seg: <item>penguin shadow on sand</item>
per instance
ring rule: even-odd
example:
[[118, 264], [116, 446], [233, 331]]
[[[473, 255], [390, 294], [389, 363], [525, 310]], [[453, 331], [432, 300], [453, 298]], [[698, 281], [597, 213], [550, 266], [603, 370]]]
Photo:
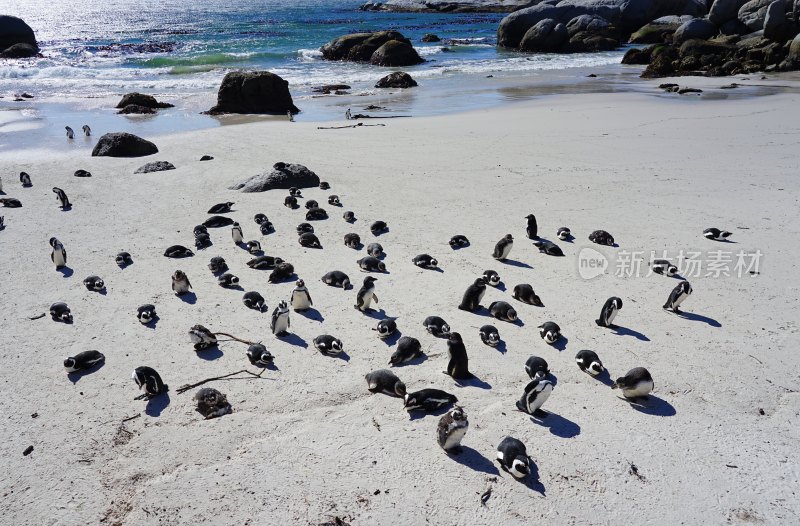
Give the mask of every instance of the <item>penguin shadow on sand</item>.
[[[289, 344], [295, 346], [303, 348], [308, 348], [308, 342], [304, 339], [298, 335], [294, 333], [288, 333], [278, 336], [277, 334], [276, 337], [281, 341]], [[349, 356], [347, 359], [349, 360]]]
[[391, 368], [403, 368], [403, 367], [419, 365], [425, 362], [429, 359], [428, 355], [424, 352], [416, 357], [403, 363], [392, 365]]
[[72, 276], [74, 274], [74, 270], [71, 267], [67, 266], [62, 266], [62, 267], [55, 269], [60, 273], [61, 273], [64, 278], [68, 278]]
[[545, 496], [545, 487], [541, 481], [538, 467], [534, 461], [529, 456], [529, 461], [528, 463], [530, 472], [529, 474], [522, 483], [531, 490], [541, 494], [543, 496]]
[[69, 205], [59, 207], [62, 212], [67, 212], [72, 210], [72, 204], [67, 204]]
[[403, 335], [401, 331], [397, 329], [389, 336], [381, 340], [388, 346], [394, 346], [399, 340]]
[[629, 399], [619, 396], [617, 397], [628, 403], [630, 407], [639, 412], [647, 415], [667, 417], [674, 416], [677, 412], [675, 408], [670, 403], [663, 399], [652, 394], [650, 394], [645, 397], [641, 397]]
[[603, 369], [603, 371], [597, 375], [592, 377], [595, 380], [605, 385], [606, 386], [611, 387], [614, 383], [607, 369]]
[[213, 361], [218, 359], [224, 356], [224, 354], [217, 344], [213, 346], [202, 350], [196, 351], [197, 357], [203, 360], [208, 361]]
[[189, 291], [185, 293], [178, 296], [177, 297], [182, 301], [190, 305], [192, 305], [196, 304], [197, 300], [197, 296], [193, 291]]
[[636, 338], [641, 341], [649, 342], [650, 340], [647, 336], [639, 332], [629, 328], [616, 325], [612, 325], [614, 326], [609, 327], [613, 334], [619, 336], [631, 336]]
[[452, 378], [457, 387], [461, 388], [468, 387], [473, 387], [481, 389], [488, 390], [492, 389], [491, 384], [482, 380], [476, 376], [472, 372], [472, 378], [460, 379]]
[[507, 290], [507, 288], [504, 282], [500, 281], [502, 282], [498, 283], [494, 288], [497, 290], [501, 292], [506, 292]]
[[480, 316], [489, 318], [496, 321], [509, 324], [514, 325], [521, 328], [525, 326], [525, 324], [519, 317], [513, 322], [498, 319], [493, 316], [487, 306], [479, 305], [477, 309], [473, 313]]
[[572, 438], [580, 434], [581, 430], [580, 426], [576, 423], [562, 416], [555, 413], [549, 412], [539, 409], [534, 415], [530, 415], [530, 421], [540, 426], [548, 428], [551, 434], [561, 438]]
[[709, 317], [694, 313], [685, 311], [683, 311], [674, 314], [677, 316], [684, 319], [692, 321], [704, 322], [712, 327], [718, 328], [722, 326], [721, 323], [714, 319]]
[[409, 412], [409, 420], [412, 421], [418, 420], [424, 418], [428, 416], [438, 417], [443, 415], [447, 413], [453, 407], [446, 405], [437, 409], [430, 411], [417, 410]]
[[494, 347], [497, 351], [504, 355], [506, 354], [507, 350], [507, 346], [505, 341], [504, 340], [500, 340], [498, 344]]
[[160, 321], [160, 317], [156, 314], [155, 316], [151, 318], [149, 322], [145, 324], [143, 324], [146, 328], [150, 329], [155, 330], [159, 321]]
[[376, 310], [371, 308], [364, 311], [362, 311], [364, 315], [379, 321], [390, 317], [386, 313], [384, 309]]
[[159, 417], [166, 408], [170, 403], [170, 398], [169, 393], [163, 393], [148, 400], [147, 404], [145, 408], [145, 414], [152, 417]]
[[567, 337], [562, 334], [561, 334], [560, 338], [550, 346], [560, 351], [564, 351], [566, 348], [569, 341]]
[[90, 368], [72, 372], [68, 373], [68, 378], [73, 385], [77, 384], [84, 376], [90, 375], [103, 368], [105, 364], [105, 360], [101, 362], [97, 363]]
[[316, 321], [321, 323], [324, 322], [324, 316], [316, 309], [312, 307], [301, 311], [294, 311], [298, 314], [308, 319]]
[[504, 259], [506, 260], [501, 260], [500, 263], [510, 266], [521, 268], [530, 269], [534, 268], [532, 266], [526, 263], [517, 260], [509, 259]]
[[456, 451], [451, 452], [447, 452], [447, 456], [456, 462], [477, 472], [484, 473], [495, 476], [500, 475], [500, 471], [491, 460], [484, 456], [476, 450], [462, 444]]

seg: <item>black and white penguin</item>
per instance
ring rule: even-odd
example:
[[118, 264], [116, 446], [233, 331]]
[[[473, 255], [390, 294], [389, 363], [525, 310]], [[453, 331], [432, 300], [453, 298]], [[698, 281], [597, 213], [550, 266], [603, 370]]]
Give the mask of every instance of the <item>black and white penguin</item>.
[[567, 227], [560, 227], [557, 232], [557, 236], [560, 240], [567, 241], [568, 241], [574, 238], [573, 237], [571, 233], [571, 230]]
[[385, 339], [391, 336], [397, 329], [397, 325], [395, 320], [390, 318], [386, 318], [378, 322], [377, 326], [372, 329], [377, 332], [378, 337], [381, 339]]
[[49, 243], [52, 248], [51, 255], [51, 260], [55, 265], [56, 269], [66, 266], [67, 260], [67, 253], [62, 244], [57, 238], [51, 236]]
[[217, 215], [214, 215], [203, 222], [203, 226], [204, 225], [210, 228], [219, 228], [227, 226], [230, 226], [234, 224], [234, 220], [229, 217]]
[[539, 252], [552, 256], [557, 256], [559, 257], [564, 256], [563, 251], [554, 243], [550, 241], [542, 240], [538, 240], [533, 243], [539, 250]]
[[384, 273], [387, 272], [385, 263], [384, 263], [375, 257], [371, 256], [366, 256], [358, 260], [357, 263], [363, 272], [380, 272]]
[[360, 248], [361, 244], [360, 236], [355, 233], [349, 233], [344, 235], [344, 243], [347, 247], [358, 250]]
[[495, 246], [492, 256], [497, 260], [502, 261], [506, 259], [510, 252], [513, 246], [513, 237], [511, 234], [507, 234], [506, 236], [499, 241]]
[[380, 393], [401, 398], [405, 396], [406, 392], [406, 386], [391, 370], [385, 369], [380, 369], [371, 372], [365, 375], [368, 387], [368, 391], [372, 393]]
[[514, 323], [518, 319], [516, 311], [511, 304], [504, 301], [496, 301], [489, 305], [489, 310], [492, 316], [499, 320]]
[[372, 223], [370, 227], [370, 231], [371, 231], [373, 235], [377, 236], [388, 231], [388, 226], [386, 222], [378, 220]]
[[102, 291], [105, 287], [104, 281], [100, 277], [95, 275], [91, 275], [84, 279], [83, 283], [87, 290], [92, 291], [98, 292]]
[[665, 275], [670, 277], [675, 275], [678, 271], [678, 267], [670, 262], [669, 260], [663, 259], [654, 259], [650, 264], [653, 272], [657, 274]]
[[58, 302], [52, 304], [49, 311], [52, 319], [55, 321], [58, 321], [66, 323], [72, 323], [73, 317], [70, 309], [66, 303], [62, 302]]
[[545, 342], [551, 345], [560, 339], [561, 335], [560, 331], [560, 327], [554, 322], [548, 321], [539, 326], [538, 327], [541, 338], [545, 340]]
[[62, 189], [57, 187], [53, 187], [52, 190], [56, 195], [62, 209], [66, 209], [71, 208], [71, 204], [66, 194]]
[[263, 255], [255, 257], [247, 262], [247, 266], [253, 269], [259, 270], [263, 270], [274, 269], [278, 265], [284, 262], [281, 258], [267, 255]]
[[314, 208], [318, 208], [319, 206], [318, 202], [315, 200], [309, 200], [305, 202], [305, 207], [308, 211]]
[[408, 411], [423, 410], [421, 411], [431, 412], [459, 401], [456, 396], [439, 389], [427, 388], [411, 393], [406, 394], [404, 400], [404, 408]]
[[100, 352], [96, 350], [87, 350], [79, 353], [72, 357], [69, 357], [64, 360], [64, 367], [67, 373], [88, 369], [100, 363], [104, 362], [105, 356]]
[[262, 312], [264, 307], [264, 300], [263, 296], [259, 293], [255, 291], [247, 291], [243, 296], [243, 302], [246, 307], [252, 309]]
[[281, 262], [275, 266], [275, 268], [270, 274], [267, 280], [271, 283], [279, 283], [291, 279], [294, 274], [294, 269], [293, 265], [287, 262]]
[[603, 372], [604, 368], [600, 359], [594, 351], [588, 350], [581, 350], [576, 355], [576, 363], [581, 370], [593, 376], [596, 376]]
[[482, 342], [486, 345], [493, 347], [497, 347], [501, 341], [498, 329], [492, 325], [487, 324], [479, 328], [479, 334]]
[[238, 222], [234, 222], [231, 231], [232, 239], [235, 244], [239, 245], [243, 243], [243, 232], [241, 226]]
[[530, 474], [529, 459], [525, 446], [519, 439], [508, 436], [501, 441], [497, 448], [497, 459], [503, 469], [515, 478], [520, 480], [525, 478]]
[[514, 287], [512, 297], [517, 300], [527, 304], [540, 307], [544, 307], [544, 306], [540, 298], [535, 292], [533, 288], [530, 284], [519, 284]]
[[666, 303], [664, 304], [663, 308], [671, 310], [676, 313], [680, 313], [679, 307], [688, 296], [692, 294], [693, 290], [689, 282], [684, 280], [679, 283], [671, 292]]
[[66, 137], [70, 140], [74, 139], [74, 133], [73, 129], [69, 126], [65, 126], [66, 133]]
[[450, 326], [444, 319], [438, 316], [427, 316], [423, 322], [423, 325], [429, 333], [437, 337], [447, 337], [450, 333]]
[[206, 226], [201, 224], [202, 225], [196, 225], [193, 229], [193, 233], [195, 237], [197, 237], [201, 235], [208, 235], [208, 230]]
[[617, 297], [609, 297], [603, 305], [599, 318], [595, 321], [598, 326], [609, 328], [615, 328], [613, 321], [621, 308], [622, 308], [623, 303], [621, 299]]
[[136, 368], [132, 374], [132, 378], [135, 382], [140, 390], [144, 389], [144, 393], [136, 398], [148, 400], [154, 397], [168, 392], [168, 386], [163, 381], [160, 376], [152, 367], [142, 366]]
[[358, 291], [356, 301], [355, 308], [363, 312], [369, 310], [371, 305], [372, 301], [378, 302], [378, 298], [375, 294], [375, 284], [376, 278], [368, 275], [364, 280], [361, 289]]
[[343, 214], [343, 218], [346, 222], [351, 223], [355, 222], [357, 220], [353, 211], [345, 211]]
[[328, 190], [330, 189], [330, 185], [329, 183], [325, 181], [321, 181], [319, 184], [319, 189], [324, 190]]
[[324, 209], [317, 207], [311, 209], [306, 212], [306, 221], [319, 220], [324, 220], [328, 219], [328, 214]]
[[210, 247], [212, 244], [210, 236], [208, 233], [201, 233], [203, 232], [195, 234], [195, 243], [196, 249], [201, 250]]
[[320, 241], [316, 235], [310, 232], [307, 232], [300, 235], [298, 239], [298, 243], [302, 246], [307, 248], [311, 248], [322, 249]]
[[133, 263], [132, 257], [130, 253], [124, 251], [118, 253], [115, 257], [116, 264], [120, 267], [125, 267]]
[[480, 303], [486, 291], [486, 280], [482, 277], [478, 277], [473, 284], [469, 286], [465, 292], [461, 303], [458, 307], [459, 309], [473, 312], [480, 308]]
[[417, 266], [424, 269], [438, 269], [438, 260], [428, 254], [419, 254], [412, 259], [412, 262]]
[[549, 397], [553, 389], [553, 385], [551, 381], [545, 378], [540, 377], [532, 380], [527, 384], [519, 401], [517, 401], [516, 406], [519, 410], [532, 415], [537, 412]]
[[217, 279], [218, 285], [224, 288], [234, 288], [238, 286], [240, 281], [238, 277], [232, 274], [228, 273], [222, 273]]
[[455, 235], [450, 238], [449, 243], [452, 249], [457, 249], [464, 248], [470, 245], [470, 243], [466, 236], [458, 234], [460, 235]]
[[186, 274], [181, 270], [176, 270], [172, 276], [172, 289], [176, 295], [182, 295], [188, 293], [192, 287], [190, 282]]
[[26, 172], [20, 172], [19, 177], [19, 179], [23, 187], [31, 187], [32, 183], [30, 175]]
[[460, 334], [456, 332], [453, 332], [448, 335], [448, 353], [449, 361], [445, 373], [455, 379], [470, 379], [475, 376], [469, 372], [468, 361], [468, 357], [466, 349]]
[[269, 221], [268, 217], [265, 214], [261, 213], [256, 213], [254, 217], [254, 222], [259, 225]]
[[442, 448], [447, 452], [456, 451], [460, 448], [460, 444], [467, 431], [469, 425], [466, 413], [461, 407], [456, 407], [440, 418], [437, 428], [437, 441]]
[[261, 246], [259, 241], [257, 240], [251, 240], [246, 243], [246, 247], [248, 252], [253, 255], [258, 255], [261, 251]]
[[287, 334], [290, 327], [290, 320], [288, 304], [285, 300], [281, 300], [273, 311], [271, 319], [271, 329], [274, 335], [279, 336], [283, 336]]
[[589, 236], [589, 240], [597, 244], [611, 246], [613, 246], [615, 243], [613, 236], [609, 233], [603, 230], [594, 230]]
[[330, 195], [328, 198], [328, 204], [335, 206], [341, 206], [340, 200], [338, 196], [339, 195]]
[[248, 359], [252, 365], [263, 368], [270, 367], [274, 361], [274, 357], [262, 343], [250, 344], [246, 352]]
[[486, 270], [483, 272], [483, 276], [487, 284], [496, 287], [500, 284], [501, 280], [500, 275], [496, 271], [492, 270]]
[[538, 239], [538, 227], [536, 218], [534, 214], [530, 214], [524, 218], [527, 220], [526, 233], [528, 238], [533, 240]]
[[305, 285], [304, 280], [299, 279], [296, 283], [290, 298], [292, 309], [296, 311], [304, 311], [309, 309], [313, 304], [310, 294]]
[[235, 203], [231, 202], [225, 202], [223, 203], [218, 203], [209, 208], [207, 213], [212, 214], [218, 214], [231, 213], [232, 207]]
[[296, 229], [298, 236], [299, 236], [305, 233], [313, 233], [314, 231], [314, 227], [309, 223], [300, 223], [296, 228]]
[[216, 335], [204, 326], [199, 324], [198, 324], [191, 327], [189, 331], [190, 340], [193, 344], [195, 352], [211, 348], [217, 346], [218, 342]]
[[261, 223], [259, 226], [260, 233], [263, 235], [268, 235], [273, 232], [274, 232], [274, 228], [272, 223], [268, 221]]
[[302, 191], [297, 187], [290, 187], [289, 192], [290, 195], [298, 198], [302, 198]]
[[1, 230], [5, 229], [4, 218], [4, 216], [0, 216], [0, 230]]
[[175, 258], [181, 258], [192, 257], [194, 254], [194, 252], [187, 248], [181, 245], [174, 245], [167, 248], [164, 253], [164, 257]]
[[330, 286], [335, 287], [340, 287], [344, 289], [348, 289], [351, 287], [351, 283], [349, 277], [343, 272], [335, 270], [325, 274], [321, 279], [322, 282]]
[[90, 137], [91, 135], [91, 129], [89, 125], [84, 125], [82, 126], [82, 130], [84, 133], [85, 137]]
[[330, 335], [321, 335], [314, 338], [312, 343], [317, 351], [324, 355], [331, 356], [337, 356], [341, 354], [343, 350], [343, 344], [341, 340]]
[[708, 228], [703, 231], [703, 236], [708, 239], [715, 240], [722, 240], [726, 239], [732, 235], [732, 233], [727, 231], [721, 230], [717, 228]]
[[21, 208], [22, 204], [20, 200], [15, 198], [0, 198], [0, 203], [3, 207], [10, 208]]
[[286, 196], [284, 200], [284, 206], [291, 209], [295, 209], [298, 208], [297, 199], [296, 197], [289, 195], [291, 196]]
[[654, 384], [653, 379], [648, 370], [642, 367], [637, 367], [627, 372], [625, 376], [616, 379], [611, 389], [621, 389], [624, 397], [632, 399], [647, 396], [654, 388]]
[[145, 325], [157, 318], [156, 307], [152, 304], [147, 304], [137, 307], [137, 318], [141, 324]]
[[549, 366], [545, 359], [537, 356], [531, 356], [526, 360], [525, 367], [525, 371], [531, 379], [546, 378], [550, 373]]
[[211, 258], [207, 268], [213, 273], [225, 272], [224, 271], [228, 270], [228, 266], [226, 262], [221, 256], [216, 256]]
[[422, 355], [423, 354], [421, 344], [415, 337], [404, 336], [399, 339], [397, 344], [397, 348], [391, 356], [389, 361], [389, 365], [394, 366], [400, 365], [408, 362]]
[[384, 249], [380, 243], [373, 242], [367, 245], [366, 251], [369, 256], [380, 259], [385, 257]]

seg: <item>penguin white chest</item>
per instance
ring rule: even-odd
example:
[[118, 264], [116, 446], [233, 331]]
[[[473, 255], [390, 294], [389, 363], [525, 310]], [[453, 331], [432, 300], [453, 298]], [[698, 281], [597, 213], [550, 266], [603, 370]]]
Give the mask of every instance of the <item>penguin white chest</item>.
[[641, 381], [636, 384], [632, 389], [623, 389], [623, 395], [627, 398], [635, 398], [645, 396], [649, 394], [653, 390], [654, 386], [654, 382], [651, 380], [646, 381]]
[[234, 242], [237, 243], [242, 243], [243, 241], [243, 235], [241, 229], [237, 228], [233, 228], [232, 231], [232, 237]]
[[281, 314], [276, 318], [273, 329], [273, 333], [280, 334], [288, 331], [289, 324], [288, 323], [289, 318], [288, 314]]
[[499, 259], [506, 259], [510, 253], [511, 250], [513, 246], [513, 242], [509, 242], [502, 248], [501, 253]]
[[530, 413], [532, 413], [539, 409], [547, 400], [551, 393], [553, 388], [552, 384], [548, 383], [540, 390], [536, 394], [536, 395], [529, 398], [528, 408]]
[[467, 429], [466, 425], [454, 429], [449, 432], [445, 441], [442, 447], [446, 450], [452, 449], [458, 447], [466, 433]]
[[681, 305], [682, 302], [688, 297], [687, 293], [682, 292], [678, 295], [673, 304], [674, 307], [676, 308]]
[[61, 267], [66, 265], [66, 259], [63, 250], [59, 249], [54, 249], [52, 256], [53, 261], [57, 267]]
[[362, 298], [361, 310], [366, 310], [370, 308], [374, 295], [375, 287], [373, 286], [366, 290]]
[[181, 294], [186, 294], [189, 290], [189, 285], [187, 280], [183, 280], [181, 281], [173, 281], [173, 285], [172, 287], [175, 293], [180, 295]]
[[292, 295], [291, 303], [294, 310], [307, 310], [310, 306], [309, 298], [305, 291], [295, 291]]
[[615, 307], [611, 307], [607, 315], [607, 320], [606, 320], [608, 325], [611, 325], [616, 316], [618, 311]]

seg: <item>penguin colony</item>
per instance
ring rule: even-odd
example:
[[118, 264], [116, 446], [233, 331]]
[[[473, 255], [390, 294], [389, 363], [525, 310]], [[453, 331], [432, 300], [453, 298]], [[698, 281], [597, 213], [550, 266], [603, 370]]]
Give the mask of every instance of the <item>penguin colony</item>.
[[[446, 453], [457, 453], [469, 429], [467, 409], [457, 405], [458, 398], [447, 391], [430, 387], [412, 390], [395, 374], [395, 367], [413, 363], [425, 354], [421, 342], [407, 333], [424, 330], [446, 343], [448, 360], [444, 373], [457, 383], [466, 385], [477, 376], [469, 369], [469, 352], [485, 352], [476, 342], [495, 349], [503, 342], [496, 326], [484, 323], [477, 331], [458, 333], [439, 315], [431, 315], [417, 321], [402, 320], [403, 331], [386, 363], [389, 368], [366, 372], [367, 391], [400, 398], [406, 411], [444, 412], [433, 435]], [[291, 312], [305, 312], [314, 306], [306, 281], [297, 278], [293, 265], [276, 256], [263, 254], [259, 240], [244, 241], [243, 225], [222, 214], [235, 213], [234, 202], [222, 202], [207, 210], [212, 216], [193, 228], [198, 252], [213, 246], [208, 229], [230, 228], [232, 242], [255, 256], [245, 263], [252, 270], [270, 271], [268, 282], [275, 283], [296, 280], [289, 299], [269, 298], [276, 303], [268, 325], [277, 339], [291, 334]], [[500, 300], [481, 305], [488, 286], [499, 288], [503, 279], [496, 270], [487, 270], [481, 274], [463, 276], [463, 282], [468, 285], [459, 304], [456, 297], [451, 307], [475, 313], [482, 311], [499, 321], [515, 324], [519, 321], [516, 305], [529, 317], [534, 310], [525, 310], [521, 305], [545, 306], [530, 284], [517, 284], [512, 292], [501, 289], [515, 304]], [[356, 260], [351, 272], [365, 272], [363, 279], [351, 279], [344, 271], [333, 270], [311, 282], [340, 288], [354, 298], [353, 308], [362, 313], [374, 312], [381, 278], [370, 275], [388, 273], [383, 245], [374, 241], [366, 247], [367, 256]], [[553, 373], [544, 357], [532, 356], [519, 365], [519, 380], [529, 377], [517, 400], [507, 401], [520, 411], [540, 419], [548, 416], [541, 408], [556, 391]], [[489, 253], [489, 247], [480, 247], [499, 262], [505, 262], [514, 251], [537, 249], [544, 255], [564, 256], [557, 244], [539, 237], [539, 224], [531, 213], [518, 226], [532, 242], [527, 248], [516, 248], [512, 234], [505, 234]], [[524, 443], [510, 435], [500, 439], [494, 456], [503, 470], [520, 480], [531, 474], [531, 461]], [[643, 403], [656, 385], [647, 368], [635, 367], [610, 384], [629, 403]], [[242, 290], [223, 257], [213, 256], [207, 266], [221, 287], [240, 290], [245, 307], [261, 312], [268, 311], [267, 300], [257, 291]], [[130, 374], [141, 394], [135, 398], [149, 400], [170, 391], [157, 370], [142, 364]], [[206, 386], [195, 393], [199, 413], [210, 419], [233, 411], [224, 394]], [[106, 356], [98, 350], [87, 350], [65, 358], [62, 365], [69, 374], [91, 370], [105, 362]], [[596, 351], [583, 349], [574, 357], [579, 369], [591, 377], [599, 377], [607, 371]], [[340, 357], [346, 345], [333, 334], [321, 334], [312, 338], [313, 348], [323, 356]], [[257, 368], [270, 368], [275, 360], [264, 343], [251, 343], [241, 357]], [[198, 323], [187, 332], [196, 353], [218, 346], [217, 335]], [[620, 297], [610, 297], [602, 304], [596, 326], [614, 330], [614, 323], [624, 304]], [[681, 279], [669, 294], [662, 309], [679, 314], [683, 302], [694, 292], [689, 282]], [[535, 329], [545, 344], [556, 346], [563, 338], [558, 323], [546, 320]], [[49, 307], [52, 320], [68, 324], [80, 319], [80, 312], [73, 313], [67, 304], [57, 300]], [[323, 249], [312, 225], [302, 221], [296, 229], [301, 247]], [[67, 252], [61, 240], [51, 236], [49, 256], [56, 270], [67, 266]], [[380, 340], [387, 340], [399, 331], [396, 318], [383, 317], [372, 328]], [[172, 290], [177, 297], [188, 294], [193, 288], [186, 273], [177, 268], [172, 275]], [[132, 314], [146, 327], [157, 321], [156, 305], [144, 303]], [[303, 218], [308, 221], [327, 220], [328, 216], [315, 200], [308, 200]], [[425, 252], [410, 261], [421, 270], [439, 269], [440, 260]], [[90, 274], [83, 282], [88, 291], [105, 292], [107, 283], [113, 287], [113, 277], [107, 281]], [[162, 254], [168, 258], [191, 258], [198, 254], [183, 245], [171, 245]], [[465, 235], [458, 234], [441, 241], [453, 251], [473, 247]], [[600, 245], [615, 246], [613, 235], [598, 229], [587, 235], [588, 240]], [[674, 277], [678, 268], [663, 259], [651, 262], [654, 273]], [[253, 217], [263, 236], [276, 232], [266, 214], [260, 213]], [[110, 255], [121, 270], [135, 263], [135, 256], [125, 251]], [[376, 220], [368, 227], [374, 238], [391, 231], [386, 221]], [[708, 240], [726, 240], [732, 233], [711, 227], [702, 233]], [[283, 204], [297, 210], [301, 190], [292, 187]], [[357, 251], [363, 248], [360, 236], [352, 232], [344, 237], [345, 245]], [[63, 211], [72, 206], [63, 188], [52, 188]], [[559, 240], [573, 240], [573, 232], [566, 226], [552, 231]], [[33, 185], [30, 174], [20, 173], [21, 187], [30, 189]], [[1, 203], [10, 208], [22, 207], [21, 201], [6, 197]], [[343, 206], [339, 195], [327, 196], [328, 205]], [[350, 224], [356, 221], [354, 212], [347, 211], [342, 218]], [[216, 235], [214, 241], [222, 244], [226, 235]], [[73, 138], [72, 130], [67, 127], [68, 137]], [[329, 190], [328, 182], [319, 186]]]

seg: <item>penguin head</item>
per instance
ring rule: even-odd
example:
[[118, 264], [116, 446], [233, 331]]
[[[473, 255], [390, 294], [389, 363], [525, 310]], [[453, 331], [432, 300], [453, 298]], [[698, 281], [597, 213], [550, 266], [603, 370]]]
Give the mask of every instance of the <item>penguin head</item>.
[[431, 258], [430, 262], [430, 266], [434, 267], [438, 267], [438, 260], [434, 258]]
[[474, 285], [480, 287], [485, 287], [486, 285], [486, 278], [482, 277], [479, 277], [475, 280]]
[[378, 279], [376, 278], [371, 276], [367, 276], [364, 280], [364, 282], [363, 282], [365, 286], [369, 286], [370, 285]]
[[385, 272], [386, 270], [386, 266], [383, 262], [379, 262], [378, 265], [378, 270], [382, 272]]
[[132, 379], [136, 382], [138, 389], [142, 389], [146, 382], [146, 376], [144, 372], [139, 367], [132, 372]]
[[296, 287], [299, 288], [304, 288], [305, 286], [304, 282], [302, 279], [298, 279], [298, 280], [296, 283]]
[[614, 244], [614, 237], [609, 234], [606, 239], [606, 244], [609, 246], [613, 246]]
[[668, 265], [666, 272], [667, 276], [673, 276], [677, 274], [678, 270], [677, 266], [673, 265]]
[[593, 361], [587, 369], [587, 372], [593, 376], [595, 376], [603, 372], [604, 368], [602, 364], [598, 361]]
[[510, 321], [516, 321], [517, 319], [517, 315], [516, 311], [512, 308], [510, 308], [507, 312], [507, 316]]
[[524, 218], [530, 220], [535, 220], [535, 215], [533, 214], [529, 214], [529, 215]]
[[339, 351], [343, 350], [343, 345], [340, 339], [333, 339], [332, 343], [331, 344], [331, 348], [334, 350]]
[[727, 231], [722, 231], [720, 234], [721, 237], [726, 238], [727, 238], [732, 235], [732, 233]]
[[67, 371], [70, 372], [74, 371], [76, 368], [76, 362], [75, 358], [70, 357], [64, 360], [64, 366]]
[[559, 334], [555, 331], [549, 331], [545, 332], [544, 337], [545, 341], [549, 344], [551, 344], [555, 343], [558, 339]]
[[406, 394], [404, 398], [404, 407], [408, 410], [414, 409], [418, 404], [417, 397], [409, 394]]
[[449, 333], [448, 337], [448, 341], [457, 344], [462, 343], [462, 338], [460, 334], [456, 332], [449, 332], [449, 327], [446, 323], [442, 327], [442, 333]]
[[513, 461], [511, 467], [509, 471], [515, 478], [520, 479], [525, 478], [530, 472], [528, 458], [519, 454]]
[[508, 241], [513, 241], [513, 237], [512, 234], [507, 234], [504, 239]]
[[406, 387], [404, 383], [399, 380], [395, 383], [394, 387], [394, 391], [398, 396], [403, 397], [407, 394], [406, 391]]
[[54, 249], [60, 243], [56, 237], [51, 237], [49, 241], [49, 243]]
[[613, 303], [617, 310], [620, 310], [622, 307], [623, 303], [621, 299], [619, 298], [614, 298]]
[[692, 294], [692, 288], [688, 281], [682, 281], [680, 285], [682, 292], [688, 295]]
[[186, 279], [186, 277], [185, 273], [181, 270], [176, 270], [172, 277], [173, 281], [181, 281]]
[[456, 421], [464, 421], [468, 418], [462, 407], [456, 406], [450, 413], [453, 420]]
[[229, 275], [231, 276], [228, 278], [230, 283], [235, 284], [239, 283], [239, 278], [233, 275]]

